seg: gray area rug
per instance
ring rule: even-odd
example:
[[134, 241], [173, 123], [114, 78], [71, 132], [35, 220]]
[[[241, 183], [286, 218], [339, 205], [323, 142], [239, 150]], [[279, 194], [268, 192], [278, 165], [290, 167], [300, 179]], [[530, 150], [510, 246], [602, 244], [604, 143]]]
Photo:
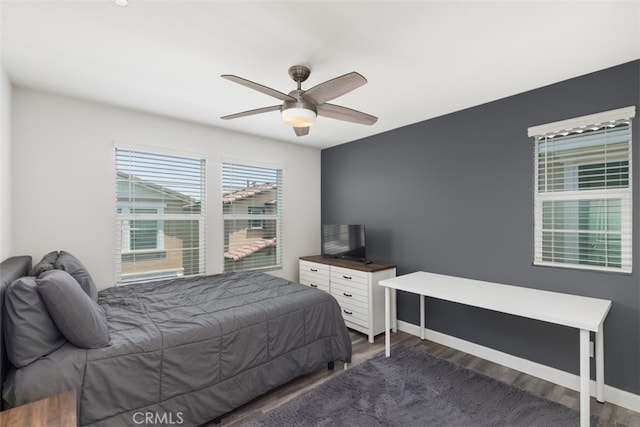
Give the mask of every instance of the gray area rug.
[[[392, 358], [387, 358], [382, 354], [336, 375], [319, 386], [276, 408], [248, 424], [250, 426], [467, 426], [579, 426], [579, 413], [560, 404], [546, 400], [453, 363], [433, 357], [420, 350], [403, 346], [392, 348]], [[598, 419], [592, 416], [592, 425], [600, 425]]]

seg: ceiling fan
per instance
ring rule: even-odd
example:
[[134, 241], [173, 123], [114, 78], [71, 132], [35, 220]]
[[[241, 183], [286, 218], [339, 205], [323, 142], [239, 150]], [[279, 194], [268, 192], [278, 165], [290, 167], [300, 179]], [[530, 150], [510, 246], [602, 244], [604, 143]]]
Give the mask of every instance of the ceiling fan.
[[366, 79], [357, 72], [352, 72], [321, 83], [307, 90], [302, 90], [301, 85], [310, 75], [310, 68], [300, 65], [295, 65], [289, 68], [289, 75], [297, 84], [297, 88], [286, 94], [268, 87], [234, 75], [221, 75], [221, 77], [284, 101], [282, 105], [275, 105], [246, 111], [221, 117], [226, 120], [278, 110], [281, 111], [283, 122], [294, 128], [296, 136], [303, 136], [309, 134], [309, 127], [313, 125], [317, 115], [339, 120], [368, 125], [372, 125], [377, 121], [377, 117], [352, 109], [332, 104], [326, 102], [345, 94], [367, 83]]

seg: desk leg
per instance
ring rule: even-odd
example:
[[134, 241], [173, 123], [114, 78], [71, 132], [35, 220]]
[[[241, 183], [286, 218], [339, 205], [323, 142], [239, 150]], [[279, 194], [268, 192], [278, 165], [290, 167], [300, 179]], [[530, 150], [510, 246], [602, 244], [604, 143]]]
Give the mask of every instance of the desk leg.
[[586, 427], [590, 426], [590, 358], [589, 353], [590, 331], [581, 328], [580, 333], [580, 427]]
[[392, 289], [391, 299], [392, 303], [391, 302], [392, 323], [393, 333], [397, 332], [397, 294], [396, 289]]
[[605, 402], [604, 391], [604, 358], [603, 335], [603, 326], [601, 323], [595, 335], [596, 361], [596, 398], [598, 402], [603, 403]]
[[389, 287], [385, 287], [385, 351], [386, 357], [390, 357], [391, 339], [391, 334], [390, 330], [391, 324], [391, 290]]
[[421, 340], [425, 340], [425, 301], [426, 297], [424, 295], [420, 295], [420, 336]]

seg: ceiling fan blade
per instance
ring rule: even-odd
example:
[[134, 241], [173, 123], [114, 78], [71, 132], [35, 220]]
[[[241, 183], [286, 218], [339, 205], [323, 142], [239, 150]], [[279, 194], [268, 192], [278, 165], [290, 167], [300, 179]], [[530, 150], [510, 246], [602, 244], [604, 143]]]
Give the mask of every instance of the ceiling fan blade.
[[295, 101], [295, 98], [276, 90], [260, 84], [251, 81], [234, 75], [221, 75], [221, 77], [231, 81], [263, 93], [284, 101], [289, 100]]
[[366, 125], [373, 125], [378, 119], [377, 117], [352, 109], [332, 104], [325, 103], [321, 105], [317, 106], [317, 114], [324, 117]]
[[309, 127], [294, 127], [295, 134], [298, 136], [304, 136], [308, 134], [309, 132]]
[[304, 92], [304, 97], [308, 99], [317, 105], [321, 105], [328, 101], [329, 101], [347, 93], [367, 83], [367, 81], [363, 76], [356, 72], [352, 72], [336, 78], [335, 78], [319, 84]]
[[221, 119], [226, 120], [247, 116], [268, 112], [278, 110], [282, 107], [279, 105], [275, 105], [273, 106], [265, 107], [246, 111], [225, 116], [221, 117]]

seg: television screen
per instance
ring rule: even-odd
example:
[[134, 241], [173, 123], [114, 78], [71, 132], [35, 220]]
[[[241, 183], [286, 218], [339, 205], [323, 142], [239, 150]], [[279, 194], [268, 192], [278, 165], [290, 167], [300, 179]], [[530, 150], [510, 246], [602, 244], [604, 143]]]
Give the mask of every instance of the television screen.
[[326, 257], [341, 258], [349, 258], [362, 260], [366, 260], [365, 241], [365, 228], [363, 224], [357, 225], [323, 225], [322, 230], [322, 255]]

